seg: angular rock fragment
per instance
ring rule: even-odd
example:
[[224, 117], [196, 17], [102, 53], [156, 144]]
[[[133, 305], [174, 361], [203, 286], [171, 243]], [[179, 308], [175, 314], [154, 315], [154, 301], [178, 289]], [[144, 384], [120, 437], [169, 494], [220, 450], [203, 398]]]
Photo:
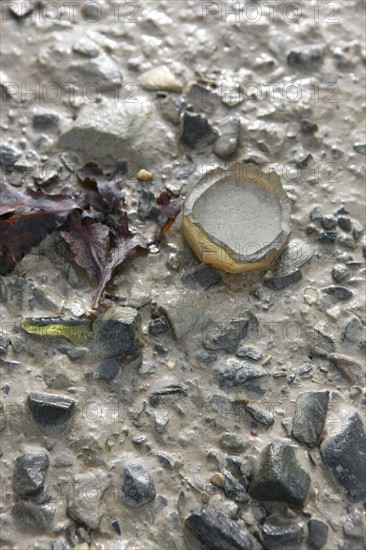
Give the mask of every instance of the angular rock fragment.
[[54, 518], [55, 512], [55, 507], [51, 505], [46, 505], [40, 506], [31, 502], [20, 500], [12, 507], [12, 514], [21, 529], [36, 531], [47, 531], [50, 527]]
[[353, 292], [348, 289], [344, 287], [336, 286], [329, 286], [331, 287], [324, 288], [321, 290], [325, 293], [329, 295], [336, 300], [341, 301], [345, 301], [349, 299], [353, 296]]
[[228, 359], [225, 364], [215, 367], [214, 371], [221, 387], [231, 387], [240, 385], [250, 381], [269, 376], [269, 373], [264, 369], [258, 366], [255, 366], [251, 364], [246, 364], [234, 359]]
[[240, 527], [237, 522], [226, 517], [224, 513], [210, 507], [206, 507], [200, 512], [193, 513], [185, 519], [185, 527], [189, 532], [196, 539], [206, 548], [212, 550], [262, 550], [262, 546], [252, 534], [244, 528]]
[[277, 514], [273, 514], [266, 519], [261, 530], [261, 539], [266, 550], [282, 550], [282, 548], [288, 548], [289, 550], [293, 550], [300, 545], [304, 535], [304, 527], [303, 523], [297, 522], [288, 518], [281, 516]]
[[321, 446], [321, 452], [323, 460], [335, 479], [344, 490], [347, 498], [352, 503], [362, 501], [366, 499], [366, 435], [363, 423], [358, 413], [354, 413], [348, 420], [347, 424], [334, 435], [327, 437], [323, 442]]
[[239, 503], [246, 503], [250, 500], [243, 485], [228, 471], [223, 471], [224, 478], [224, 482], [223, 489], [226, 497], [231, 499]]
[[220, 441], [220, 447], [225, 451], [229, 453], [241, 453], [245, 449], [245, 445], [243, 440], [237, 434], [233, 433], [226, 433], [221, 436]]
[[332, 353], [327, 357], [337, 369], [341, 372], [343, 376], [354, 384], [362, 384], [364, 378], [362, 365], [356, 361], [351, 357], [346, 356], [334, 353]]
[[109, 483], [107, 478], [99, 473], [91, 474], [80, 474], [75, 476], [73, 480], [73, 491], [69, 491], [67, 503], [67, 512], [70, 517], [80, 524], [91, 530], [97, 529], [99, 525], [102, 513], [101, 506], [104, 492], [107, 488]]
[[6, 172], [10, 172], [14, 165], [21, 155], [21, 151], [10, 146], [4, 145], [0, 145], [0, 165]]
[[214, 147], [214, 153], [220, 158], [225, 160], [235, 153], [238, 145], [240, 133], [240, 118], [233, 117], [229, 117], [226, 119], [224, 119], [220, 125], [220, 135], [219, 139], [215, 142]]
[[273, 426], [274, 420], [273, 414], [268, 411], [266, 411], [260, 407], [259, 407], [252, 405], [249, 404], [245, 405], [245, 410], [251, 415], [253, 419], [267, 427]]
[[343, 531], [345, 535], [351, 538], [356, 539], [360, 539], [366, 542], [365, 519], [364, 514], [357, 510], [353, 510], [348, 516], [343, 526]]
[[55, 394], [39, 393], [34, 392], [29, 394], [27, 400], [29, 408], [36, 423], [41, 430], [47, 433], [59, 432], [65, 430], [71, 419], [72, 419], [75, 408], [75, 402], [73, 399]]
[[136, 464], [128, 464], [123, 470], [121, 477], [121, 498], [124, 503], [132, 507], [139, 507], [153, 501], [156, 495], [154, 483], [152, 478], [148, 471], [140, 465]]
[[186, 271], [182, 274], [181, 281], [186, 284], [196, 284], [200, 286], [205, 290], [215, 287], [222, 284], [222, 279], [218, 271], [205, 264], [201, 263], [193, 268], [192, 270]]
[[251, 360], [255, 361], [259, 361], [263, 358], [263, 354], [258, 348], [251, 346], [249, 346], [244, 343], [245, 344], [239, 344], [237, 351], [236, 349], [236, 354], [238, 357], [251, 359]]
[[312, 548], [316, 548], [314, 549], [319, 550], [326, 544], [328, 537], [328, 533], [329, 529], [327, 525], [322, 521], [314, 518], [309, 520], [308, 525], [308, 533], [307, 544]]
[[250, 326], [258, 327], [258, 322], [254, 315], [249, 312], [245, 312], [237, 318], [217, 324], [210, 324], [207, 331], [205, 331], [203, 344], [206, 349], [216, 350], [219, 349], [225, 350], [229, 353], [235, 353], [235, 352], [240, 341], [246, 337]]
[[293, 421], [292, 434], [300, 443], [304, 443], [311, 447], [318, 445], [323, 430], [329, 399], [329, 391], [311, 392], [305, 392], [299, 395], [296, 402], [296, 409]]
[[306, 499], [310, 484], [310, 477], [300, 464], [296, 455], [296, 448], [292, 446], [279, 442], [273, 442], [266, 446], [261, 453], [256, 463], [253, 476], [250, 483], [249, 492], [253, 497], [259, 500], [270, 501], [279, 501], [297, 505], [303, 504]]
[[44, 484], [47, 470], [49, 466], [49, 459], [47, 453], [29, 453], [17, 457], [13, 475], [13, 486], [16, 493], [20, 496], [24, 497], [24, 496], [33, 494], [41, 490]]
[[205, 116], [200, 114], [186, 111], [180, 115], [181, 140], [190, 146], [193, 147], [205, 141], [205, 144], [209, 144], [216, 140], [218, 136], [217, 132], [210, 124]]
[[263, 279], [263, 282], [266, 286], [275, 290], [280, 290], [299, 281], [302, 277], [300, 268], [311, 260], [313, 252], [307, 243], [299, 239], [292, 239], [290, 241], [285, 249], [278, 266], [274, 269], [266, 273]]
[[353, 317], [347, 324], [342, 332], [341, 337], [342, 341], [345, 341], [351, 343], [356, 343], [358, 338], [358, 334], [362, 331], [362, 325], [358, 318], [357, 317]]
[[104, 98], [96, 110], [93, 103], [83, 106], [79, 112], [77, 117], [69, 129], [64, 132], [60, 138], [59, 145], [63, 148], [80, 152], [90, 159], [100, 160], [104, 163], [108, 161], [115, 163], [116, 159], [128, 158], [136, 170], [153, 166], [161, 157], [162, 152], [168, 154], [172, 149], [173, 139], [162, 122], [153, 103], [141, 99], [136, 102], [115, 101], [111, 99]]
[[135, 354], [143, 347], [143, 341], [141, 331], [141, 318], [138, 311], [129, 307], [124, 307], [116, 306], [111, 308], [97, 319], [93, 324], [93, 330], [94, 334], [92, 344], [92, 351], [97, 355], [106, 358], [110, 358], [123, 357]]

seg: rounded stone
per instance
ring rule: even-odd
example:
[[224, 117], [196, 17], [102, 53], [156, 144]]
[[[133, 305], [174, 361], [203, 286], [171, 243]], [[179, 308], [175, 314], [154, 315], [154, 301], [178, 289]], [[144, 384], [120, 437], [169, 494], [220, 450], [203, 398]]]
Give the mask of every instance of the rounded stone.
[[193, 188], [185, 200], [183, 222], [183, 235], [195, 254], [202, 262], [231, 273], [240, 273], [267, 268], [282, 252], [290, 237], [291, 203], [284, 190], [276, 172], [264, 173], [254, 164], [233, 163], [227, 171], [219, 167], [205, 174]]

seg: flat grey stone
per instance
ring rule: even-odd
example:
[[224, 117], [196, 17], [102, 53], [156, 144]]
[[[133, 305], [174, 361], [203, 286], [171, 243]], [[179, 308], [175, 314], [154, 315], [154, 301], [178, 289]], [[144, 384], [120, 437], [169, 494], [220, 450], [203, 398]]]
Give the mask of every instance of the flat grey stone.
[[321, 445], [321, 452], [324, 463], [329, 469], [335, 479], [344, 490], [347, 498], [352, 503], [359, 502], [366, 499], [366, 436], [363, 423], [358, 413], [354, 413], [348, 420], [347, 424], [342, 428], [336, 434], [326, 438]]
[[185, 527], [193, 537], [199, 541], [205, 548], [212, 550], [262, 550], [262, 546], [252, 534], [233, 520], [226, 517], [224, 513], [211, 507], [207, 507], [198, 512], [190, 514], [185, 520]]
[[73, 491], [69, 491], [67, 503], [67, 512], [69, 516], [77, 522], [92, 530], [98, 529], [102, 512], [101, 507], [104, 491], [107, 489], [109, 482], [106, 476], [99, 473], [89, 474], [77, 474], [73, 480]]
[[296, 406], [295, 415], [293, 421], [292, 435], [301, 443], [305, 443], [310, 447], [315, 447], [319, 442], [324, 425], [329, 399], [329, 391], [322, 391], [320, 392], [305, 392], [299, 395], [296, 402]]
[[254, 380], [260, 379], [264, 377], [268, 377], [269, 373], [261, 367], [239, 361], [235, 359], [228, 359], [223, 365], [221, 364], [213, 369], [221, 387], [231, 387], [241, 385]]
[[28, 453], [16, 458], [13, 476], [13, 487], [17, 494], [21, 496], [25, 496], [40, 491], [44, 485], [46, 473], [49, 466], [49, 459], [47, 453]]
[[121, 477], [121, 497], [123, 502], [129, 506], [136, 508], [144, 505], [154, 500], [156, 495], [154, 483], [152, 478], [148, 471], [140, 465], [136, 464], [129, 464], [123, 469]]
[[35, 421], [40, 429], [47, 433], [59, 432], [65, 430], [72, 419], [75, 407], [75, 401], [67, 397], [55, 394], [39, 393], [34, 392], [29, 394], [27, 400], [30, 410]]
[[289, 504], [299, 505], [303, 504], [307, 496], [310, 484], [310, 477], [300, 464], [295, 453], [296, 448], [281, 442], [272, 442], [263, 449], [256, 463], [250, 485], [249, 492], [251, 496], [259, 500], [287, 502]]

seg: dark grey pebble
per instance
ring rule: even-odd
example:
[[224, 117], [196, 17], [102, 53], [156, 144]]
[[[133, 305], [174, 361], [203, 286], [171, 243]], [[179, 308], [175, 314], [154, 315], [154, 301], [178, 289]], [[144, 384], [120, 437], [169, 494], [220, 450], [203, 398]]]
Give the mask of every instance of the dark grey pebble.
[[169, 326], [167, 318], [164, 316], [156, 318], [150, 321], [148, 329], [150, 334], [153, 336], [160, 335], [168, 332], [169, 330]]
[[263, 358], [263, 354], [259, 349], [252, 346], [250, 346], [243, 344], [245, 345], [239, 345], [238, 350], [237, 348], [236, 354], [238, 357], [251, 359], [251, 360], [255, 361], [259, 361]]
[[215, 350], [221, 349], [230, 353], [235, 353], [239, 342], [247, 336], [248, 329], [253, 327], [254, 328], [258, 326], [258, 321], [254, 315], [249, 312], [245, 312], [239, 317], [235, 319], [216, 323], [218, 324], [211, 323], [210, 328], [203, 335], [203, 344], [206, 349]]
[[156, 343], [154, 346], [154, 351], [156, 351], [160, 356], [164, 356], [168, 354], [169, 350], [167, 347], [160, 343]]
[[46, 505], [40, 506], [31, 502], [21, 501], [16, 502], [12, 509], [12, 514], [21, 529], [35, 531], [47, 531], [50, 527], [54, 518], [55, 512], [55, 507], [51, 505]]
[[13, 486], [16, 493], [21, 496], [29, 495], [40, 491], [44, 485], [47, 470], [49, 466], [49, 459], [47, 453], [28, 453], [16, 458], [13, 476]]
[[[262, 546], [252, 534], [233, 520], [226, 517], [224, 513], [211, 507], [206, 507], [199, 512], [191, 513], [185, 520], [185, 529], [207, 549], [214, 550], [262, 550]], [[188, 543], [187, 547], [190, 548], [194, 545]]]
[[329, 529], [326, 523], [316, 518], [311, 518], [308, 523], [308, 533], [307, 544], [312, 548], [316, 548], [314, 549], [319, 550], [326, 544], [328, 537], [328, 533]]
[[324, 231], [320, 233], [318, 237], [318, 241], [322, 243], [331, 242], [335, 242], [336, 240], [336, 232], [332, 231]]
[[266, 274], [263, 279], [264, 285], [274, 290], [281, 290], [291, 285], [296, 283], [303, 278], [300, 269], [296, 269], [290, 273], [282, 274]]
[[366, 155], [366, 144], [355, 144], [353, 147], [356, 152], [360, 154]]
[[75, 408], [75, 401], [67, 397], [53, 394], [41, 393], [30, 393], [27, 399], [28, 405], [35, 421], [41, 430], [46, 432], [63, 431], [72, 419]]
[[296, 408], [293, 423], [292, 433], [293, 437], [301, 443], [305, 443], [310, 447], [315, 447], [319, 442], [323, 429], [329, 401], [329, 391], [309, 391], [299, 395], [296, 402]]
[[210, 364], [214, 362], [218, 359], [218, 356], [214, 353], [212, 353], [205, 351], [201, 352], [200, 351], [197, 355], [197, 359], [201, 362], [205, 364]]
[[185, 284], [195, 284], [200, 286], [205, 290], [209, 290], [210, 288], [215, 287], [222, 284], [222, 279], [219, 273], [213, 268], [203, 263], [196, 266], [192, 269], [183, 273], [181, 277], [181, 281]]
[[281, 516], [278, 514], [273, 514], [266, 519], [261, 530], [261, 539], [266, 550], [279, 550], [283, 548], [288, 548], [289, 550], [293, 550], [301, 545], [304, 534], [304, 525], [298, 521]]
[[321, 218], [321, 223], [324, 228], [324, 229], [329, 230], [334, 229], [337, 225], [337, 220], [335, 216], [331, 215], [326, 215]]
[[324, 462], [331, 472], [333, 476], [345, 491], [348, 500], [353, 503], [366, 500], [366, 435], [363, 423], [358, 413], [354, 413], [348, 420], [347, 425], [341, 429], [336, 434], [325, 439], [321, 446], [321, 453]]
[[317, 124], [306, 119], [302, 119], [304, 120], [301, 120], [300, 125], [301, 131], [306, 135], [313, 135], [318, 129], [318, 128]]
[[333, 297], [337, 300], [341, 301], [345, 301], [349, 299], [353, 296], [353, 292], [348, 289], [344, 287], [336, 286], [332, 286], [324, 288], [321, 291]]
[[301, 505], [306, 499], [310, 484], [310, 477], [300, 464], [296, 456], [295, 447], [281, 442], [272, 442], [264, 448], [256, 462], [252, 479], [251, 479], [249, 491], [250, 495], [258, 500], [267, 501], [278, 501], [296, 505]]
[[204, 141], [208, 144], [216, 140], [218, 136], [217, 131], [213, 129], [205, 116], [200, 114], [186, 111], [181, 115], [180, 123], [181, 129], [181, 140], [193, 148], [198, 142]]
[[324, 56], [324, 46], [320, 44], [306, 44], [304, 45], [293, 47], [287, 57], [287, 61], [289, 65], [300, 70], [311, 70], [313, 71], [319, 69], [323, 62]]
[[121, 527], [119, 521], [117, 520], [113, 520], [111, 524], [114, 531], [119, 535], [123, 534], [122, 533]]
[[178, 396], [182, 397], [186, 397], [188, 394], [186, 388], [177, 384], [172, 384], [167, 386], [161, 390], [156, 391], [151, 394], [149, 398], [150, 406], [155, 407], [164, 402], [166, 398], [168, 398], [172, 396], [176, 399]]
[[143, 342], [141, 332], [141, 317], [137, 310], [130, 307], [113, 306], [105, 313], [96, 319], [93, 324], [93, 331], [92, 352], [105, 358], [123, 357], [135, 354], [143, 347]]
[[42, 131], [57, 128], [59, 121], [59, 115], [52, 113], [44, 113], [40, 114], [35, 114], [32, 120], [33, 128], [37, 130]]
[[347, 232], [350, 232], [352, 229], [352, 223], [350, 218], [346, 216], [339, 216], [337, 220], [338, 226], [343, 230]]
[[311, 211], [309, 215], [310, 220], [313, 221], [321, 220], [322, 216], [319, 206], [315, 206]]
[[120, 371], [120, 365], [117, 359], [106, 359], [100, 363], [97, 368], [95, 378], [103, 380], [108, 383], [112, 382], [118, 375]]
[[138, 507], [153, 501], [156, 495], [154, 483], [148, 471], [140, 465], [136, 464], [130, 464], [125, 466], [121, 475], [121, 498], [124, 503], [132, 507]]
[[247, 503], [249, 500], [249, 498], [244, 487], [228, 470], [223, 472], [224, 478], [224, 484], [223, 489], [226, 497], [231, 499], [238, 503]]
[[5, 145], [0, 145], [0, 166], [4, 168], [5, 172], [9, 172], [12, 168], [21, 155], [21, 151], [13, 147]]
[[337, 264], [333, 267], [332, 272], [332, 276], [333, 280], [337, 283], [341, 282], [347, 278], [349, 274], [349, 270], [346, 265], [342, 264]]
[[269, 373], [264, 369], [258, 366], [256, 366], [233, 359], [228, 359], [225, 364], [215, 367], [214, 371], [221, 387], [230, 387], [240, 385], [250, 381], [269, 376]]
[[347, 324], [342, 332], [341, 336], [341, 340], [346, 342], [353, 343], [353, 344], [357, 342], [360, 332], [361, 334], [362, 328], [362, 324], [360, 320], [356, 317], [353, 317]]

